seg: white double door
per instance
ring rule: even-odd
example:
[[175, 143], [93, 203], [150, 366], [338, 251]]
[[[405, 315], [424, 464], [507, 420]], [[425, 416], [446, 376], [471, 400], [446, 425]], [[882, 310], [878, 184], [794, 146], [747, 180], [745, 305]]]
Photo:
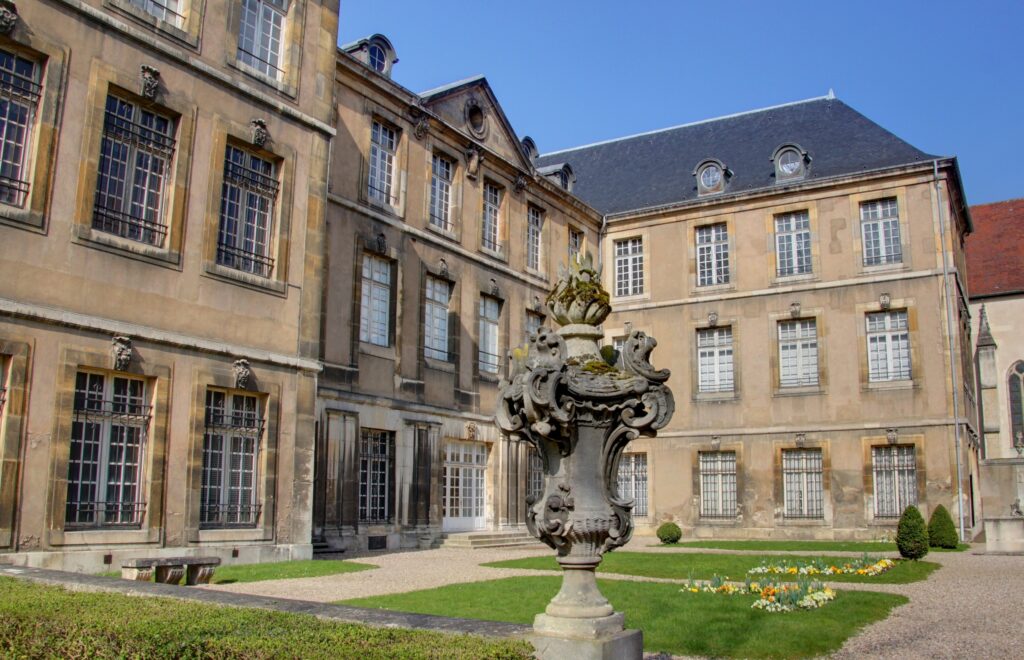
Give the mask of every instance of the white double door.
[[482, 443], [457, 441], [447, 441], [445, 445], [443, 481], [443, 530], [454, 532], [484, 529], [485, 520], [487, 445]]

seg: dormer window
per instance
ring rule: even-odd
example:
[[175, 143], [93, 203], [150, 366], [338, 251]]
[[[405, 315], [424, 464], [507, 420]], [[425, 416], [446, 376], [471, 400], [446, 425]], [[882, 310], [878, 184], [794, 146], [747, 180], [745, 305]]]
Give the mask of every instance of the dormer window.
[[375, 34], [342, 46], [341, 50], [352, 56], [374, 71], [386, 77], [390, 77], [393, 66], [398, 60], [394, 49], [390, 41], [383, 34]]
[[697, 180], [698, 194], [701, 195], [719, 193], [724, 191], [727, 180], [731, 177], [732, 173], [722, 162], [714, 159], [709, 159], [699, 164], [693, 173]]
[[379, 45], [375, 43], [370, 45], [368, 51], [370, 67], [380, 73], [384, 73], [387, 66], [386, 55], [384, 49]]
[[568, 192], [571, 192], [577, 177], [568, 163], [560, 163], [539, 168], [538, 173]]
[[779, 147], [773, 155], [772, 160], [775, 166], [776, 181], [780, 182], [801, 179], [806, 176], [810, 159], [806, 152], [797, 145], [793, 144], [787, 144]]

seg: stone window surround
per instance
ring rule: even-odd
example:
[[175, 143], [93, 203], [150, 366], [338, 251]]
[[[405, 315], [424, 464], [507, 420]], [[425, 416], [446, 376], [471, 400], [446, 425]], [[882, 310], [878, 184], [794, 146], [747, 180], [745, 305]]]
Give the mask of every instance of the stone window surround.
[[[820, 237], [818, 206], [816, 198], [803, 202], [770, 207], [765, 209], [765, 227], [767, 239], [766, 248], [770, 255], [771, 281], [772, 286], [785, 286], [796, 282], [819, 281], [822, 268], [819, 237]], [[807, 212], [809, 219], [811, 266], [810, 272], [790, 275], [779, 275], [776, 234], [775, 229], [775, 218], [780, 215], [801, 211]]]
[[19, 490], [16, 486], [21, 464], [21, 446], [27, 412], [28, 384], [32, 339], [28, 337], [17, 337], [7, 336], [0, 339], [0, 369], [6, 370], [5, 377], [1, 379], [6, 387], [6, 400], [0, 413], [0, 481], [5, 487], [0, 490], [0, 549], [12, 548], [14, 540], [13, 535]]
[[42, 88], [35, 115], [26, 170], [30, 184], [29, 196], [23, 208], [0, 204], [0, 223], [45, 234], [47, 227], [47, 217], [51, 202], [51, 189], [60, 125], [61, 109], [66, 83], [70, 49], [35, 36], [28, 30], [15, 30], [9, 35], [0, 35], [0, 47], [35, 61], [40, 69]]
[[[197, 107], [186, 96], [168, 91], [160, 95], [160, 103], [149, 102], [130, 90], [138, 89], [138, 71], [126, 72], [95, 59], [91, 66], [89, 86], [84, 113], [82, 147], [72, 241], [79, 244], [181, 271], [189, 179]], [[171, 116], [175, 122], [174, 137], [176, 141], [173, 163], [166, 176], [162, 220], [168, 231], [160, 247], [97, 230], [92, 227], [107, 97], [112, 93], [145, 109], [152, 109]]]
[[[773, 462], [773, 501], [776, 505], [774, 515], [775, 526], [784, 527], [833, 527], [833, 508], [831, 494], [831, 473], [830, 440], [826, 438], [818, 439], [807, 438], [800, 445], [792, 438], [772, 440]], [[823, 514], [821, 518], [785, 518], [785, 492], [783, 474], [783, 450], [813, 450], [820, 450], [822, 458], [822, 498]]]
[[[827, 355], [826, 341], [828, 320], [824, 308], [815, 308], [802, 308], [798, 317], [794, 318], [788, 309], [777, 312], [770, 312], [767, 316], [766, 332], [771, 339], [772, 348], [769, 357], [769, 369], [772, 386], [772, 397], [805, 396], [826, 395], [828, 384]], [[786, 387], [780, 386], [780, 366], [778, 350], [778, 323], [792, 320], [814, 320], [817, 328], [818, 348], [818, 385]]]
[[[774, 167], [774, 172], [777, 185], [803, 180], [808, 177], [811, 160], [806, 151], [796, 143], [784, 143], [777, 148], [774, 152], [771, 159]], [[781, 169], [780, 160], [783, 155], [789, 152], [795, 152], [800, 159], [801, 165], [799, 171], [793, 174], [787, 174]]]
[[[185, 538], [190, 543], [221, 542], [273, 541], [276, 512], [277, 453], [282, 384], [273, 379], [274, 371], [262, 368], [255, 362], [249, 390], [237, 390], [232, 361], [225, 361], [221, 366], [205, 365], [192, 372], [191, 430], [187, 466], [184, 470], [188, 507], [186, 511]], [[258, 453], [256, 490], [261, 509], [256, 527], [242, 528], [200, 528], [200, 518], [206, 398], [209, 387], [224, 390], [230, 393], [243, 393], [257, 397], [258, 404], [265, 412], [265, 426]]]
[[132, 4], [127, 0], [103, 0], [103, 6], [149, 27], [160, 33], [194, 49], [198, 50], [203, 19], [205, 15], [205, 6], [206, 0], [183, 0], [180, 10], [184, 17], [182, 27], [178, 27], [153, 15], [141, 8]]
[[[739, 401], [742, 382], [743, 372], [740, 366], [741, 361], [739, 348], [740, 344], [739, 320], [737, 317], [719, 318], [714, 326], [710, 326], [706, 312], [698, 322], [691, 322], [688, 329], [691, 343], [690, 356], [692, 366], [690, 370], [691, 390], [691, 401], [696, 402], [716, 402]], [[732, 391], [714, 392], [701, 392], [699, 388], [699, 353], [697, 343], [697, 332], [702, 330], [731, 327], [733, 370], [733, 387]]]
[[700, 516], [701, 490], [700, 454], [707, 452], [731, 452], [735, 453], [736, 469], [736, 503], [738, 512], [746, 511], [742, 496], [745, 492], [745, 462], [744, 458], [745, 446], [743, 440], [717, 440], [709, 439], [701, 443], [690, 445], [690, 456], [692, 497], [695, 526], [715, 526], [734, 527], [743, 525], [743, 513], [738, 513], [734, 518], [718, 517], [705, 518]]
[[[548, 240], [550, 232], [549, 227], [548, 214], [542, 206], [529, 200], [525, 205], [526, 209], [526, 222], [523, 226], [524, 265], [528, 272], [542, 278], [546, 277], [546, 261], [549, 257]], [[529, 223], [531, 211], [535, 211], [539, 214], [540, 222], [540, 235], [538, 239], [537, 252], [538, 268], [529, 267], [530, 235]]]
[[[686, 237], [686, 253], [689, 259], [688, 271], [689, 285], [689, 295], [695, 297], [708, 294], [715, 294], [736, 289], [740, 270], [736, 247], [736, 227], [733, 213], [727, 213], [719, 215], [698, 218], [687, 228]], [[727, 241], [729, 260], [729, 282], [721, 284], [703, 285], [698, 284], [698, 263], [697, 232], [699, 228], [723, 223], [726, 225]], [[774, 241], [774, 229], [770, 236]]]
[[[111, 369], [112, 364], [109, 348], [98, 349], [65, 344], [61, 347], [56, 386], [52, 442], [50, 448], [51, 479], [46, 510], [46, 544], [60, 546], [133, 543], [151, 544], [160, 542], [164, 524], [164, 486], [172, 365], [159, 361], [160, 356], [155, 353], [145, 359], [133, 359], [127, 372], [117, 372]], [[125, 530], [105, 528], [65, 531], [65, 512], [67, 497], [67, 481], [76, 376], [82, 369], [114, 375], [125, 373], [144, 380], [153, 409], [144, 457], [139, 498], [148, 505], [140, 529]], [[147, 345], [136, 342], [132, 352], [147, 354]]]
[[[650, 300], [653, 287], [651, 265], [654, 260], [653, 247], [648, 229], [644, 228], [637, 231], [624, 231], [616, 235], [606, 235], [606, 243], [601, 247], [604, 251], [605, 259], [603, 263], [610, 264], [610, 268], [606, 268], [607, 276], [607, 290], [611, 298], [620, 302], [628, 302]], [[644, 284], [642, 293], [619, 297], [616, 293], [617, 286], [615, 262], [616, 257], [615, 250], [616, 243], [639, 237], [642, 247], [643, 262], [642, 275]], [[582, 247], [586, 248], [586, 233], [583, 234], [584, 242]]]
[[[295, 172], [296, 152], [288, 145], [272, 142], [275, 153], [251, 145], [251, 128], [215, 114], [213, 135], [210, 140], [210, 163], [203, 245], [204, 262], [203, 271], [204, 276], [283, 297], [287, 296]], [[273, 162], [280, 185], [271, 222], [268, 256], [274, 259], [273, 269], [269, 278], [216, 263], [226, 148], [229, 144]], [[270, 119], [270, 134], [274, 134], [275, 119]]]
[[[424, 148], [425, 158], [425, 178], [426, 184], [424, 198], [424, 216], [426, 220], [424, 228], [461, 244], [463, 227], [462, 216], [463, 177], [464, 170], [460, 158], [456, 155], [457, 151], [449, 144], [434, 140]], [[433, 171], [433, 159], [434, 155], [442, 157], [451, 163], [451, 177], [449, 193], [449, 226], [448, 231], [430, 222], [431, 204], [431, 195]]]
[[[404, 130], [401, 116], [367, 99], [364, 105], [363, 112], [365, 119], [362, 134], [352, 136], [362, 147], [360, 154], [360, 169], [358, 199], [364, 204], [394, 217], [404, 218], [407, 198], [407, 172], [409, 160], [409, 142], [408, 131]], [[369, 196], [370, 161], [370, 153], [372, 146], [372, 127], [375, 122], [380, 123], [395, 131], [396, 135], [396, 143], [394, 154], [392, 189], [391, 194], [394, 204], [382, 202]], [[430, 180], [428, 168], [428, 186]], [[429, 207], [424, 207], [427, 214]], [[431, 164], [428, 158], [427, 167]], [[429, 205], [429, 197], [425, 203]]]
[[[424, 366], [435, 370], [451, 373], [455, 373], [460, 361], [460, 326], [461, 292], [456, 263], [447, 274], [436, 268], [424, 267], [421, 272], [420, 333], [418, 344], [418, 354], [422, 357]], [[426, 290], [427, 277], [447, 282], [449, 286], [448, 317], [448, 359], [444, 360], [428, 357], [425, 352]], [[422, 369], [418, 377], [422, 379]]]
[[298, 96], [302, 53], [303, 33], [305, 25], [306, 0], [288, 0], [288, 10], [286, 15], [282, 41], [281, 64], [282, 76], [279, 81], [238, 60], [238, 44], [242, 13], [242, 3], [235, 1], [227, 2], [227, 26], [224, 45], [225, 64], [274, 89], [291, 100]]
[[868, 314], [885, 311], [877, 300], [856, 305], [854, 310], [856, 315], [858, 346], [859, 378], [861, 391], [878, 391], [883, 393], [888, 390], [918, 389], [922, 387], [922, 376], [923, 372], [919, 334], [918, 312], [915, 298], [892, 298], [888, 310], [893, 311], [905, 310], [907, 314], [911, 372], [911, 379], [884, 381], [870, 381], [869, 376], [866, 319]]
[[[872, 452], [873, 447], [889, 444], [884, 429], [878, 435], [865, 435], [860, 438], [863, 470], [863, 496], [864, 518], [869, 526], [880, 526], [894, 528], [898, 525], [899, 517], [888, 517], [876, 518], [874, 503], [874, 480]], [[927, 484], [927, 464], [925, 458], [925, 435], [920, 432], [912, 434], [899, 434], [897, 445], [911, 445], [915, 446], [916, 462], [916, 474], [918, 498], [918, 507], [922, 510], [922, 514], [927, 520], [926, 501], [925, 496]]]
[[[402, 339], [403, 287], [404, 268], [399, 250], [389, 240], [386, 251], [382, 253], [369, 248], [374, 239], [357, 236], [353, 244], [353, 251], [352, 328], [353, 355], [365, 354], [389, 360], [397, 360]], [[362, 301], [362, 271], [363, 259], [367, 254], [387, 261], [392, 265], [389, 328], [389, 346], [382, 346], [362, 341], [360, 332]], [[422, 338], [417, 350], [421, 351]]]
[[[478, 177], [480, 184], [479, 230], [477, 238], [480, 252], [508, 263], [510, 250], [509, 240], [510, 188], [505, 182], [488, 173]], [[498, 203], [496, 211], [496, 250], [485, 246], [483, 231], [484, 225], [484, 216], [487, 208], [486, 191], [488, 187], [496, 188], [498, 192]]]
[[[906, 186], [879, 189], [868, 192], [849, 195], [850, 232], [853, 243], [853, 255], [856, 260], [856, 272], [861, 275], [868, 275], [886, 271], [913, 270], [913, 256], [910, 240], [909, 208], [907, 204]], [[891, 197], [896, 197], [898, 210], [902, 258], [900, 262], [872, 265], [865, 265], [864, 261], [863, 234], [861, 222], [861, 204]]]

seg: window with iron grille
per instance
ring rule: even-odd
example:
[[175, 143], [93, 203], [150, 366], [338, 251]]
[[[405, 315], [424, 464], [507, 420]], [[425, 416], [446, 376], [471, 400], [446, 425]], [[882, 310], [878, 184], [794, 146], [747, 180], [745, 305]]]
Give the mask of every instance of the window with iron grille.
[[527, 242], [526, 246], [527, 258], [527, 267], [533, 270], [537, 271], [541, 270], [541, 251], [544, 217], [543, 211], [537, 207], [529, 206], [528, 211]]
[[360, 522], [369, 523], [391, 522], [393, 515], [394, 436], [393, 432], [373, 429], [363, 428], [360, 434], [359, 457], [359, 506], [358, 514]]
[[230, 527], [251, 527], [257, 524], [260, 512], [258, 492], [259, 454], [262, 435], [265, 425], [257, 396], [208, 388], [206, 397], [200, 520], [200, 526], [209, 528]]
[[733, 392], [734, 386], [733, 344], [731, 327], [697, 329], [698, 378], [698, 392]]
[[368, 182], [368, 192], [370, 199], [388, 205], [393, 205], [395, 200], [394, 189], [396, 150], [398, 137], [396, 130], [378, 121], [373, 121], [371, 128], [370, 163]]
[[917, 505], [916, 451], [914, 445], [885, 445], [872, 447], [872, 459], [874, 483], [875, 517], [900, 517], [907, 506]]
[[531, 447], [528, 454], [527, 495], [529, 497], [539, 498], [543, 494], [544, 486], [543, 460], [537, 450]]
[[392, 267], [389, 261], [370, 254], [364, 254], [362, 265], [361, 296], [360, 303], [360, 341], [382, 346], [390, 346], [391, 282], [391, 273]]
[[902, 262], [902, 252], [897, 198], [888, 198], [862, 203], [860, 207], [864, 265], [869, 266]]
[[526, 338], [525, 340], [528, 344], [531, 336], [536, 334], [542, 326], [545, 318], [542, 314], [530, 311], [526, 311]]
[[35, 62], [0, 48], [0, 203], [21, 207], [25, 206], [30, 187], [29, 161], [36, 115], [42, 89], [39, 83], [41, 67]]
[[1009, 410], [1011, 437], [1011, 441], [1015, 447], [1024, 445], [1024, 361], [1017, 361], [1010, 370], [1007, 382], [1009, 401]]
[[499, 240], [500, 232], [500, 219], [502, 195], [502, 189], [494, 184], [487, 182], [484, 185], [482, 223], [482, 245], [485, 249], [495, 252], [500, 252], [502, 247]]
[[647, 458], [646, 453], [623, 453], [620, 459], [617, 476], [617, 485], [620, 498], [633, 501], [633, 516], [644, 517], [648, 515], [648, 481]]
[[76, 377], [68, 469], [65, 527], [72, 528], [118, 526], [140, 526], [146, 507], [142, 491], [144, 462], [148, 428], [152, 409], [146, 402], [145, 383], [139, 379], [84, 372], [78, 372]]
[[584, 233], [572, 227], [569, 227], [568, 232], [568, 259], [570, 265], [576, 261], [577, 257], [582, 252], [584, 244]]
[[279, 80], [283, 72], [281, 61], [285, 19], [288, 9], [289, 0], [241, 0], [242, 12], [238, 42], [238, 61], [275, 80]]
[[432, 154], [432, 174], [430, 196], [430, 215], [429, 220], [430, 224], [445, 231], [452, 231], [451, 216], [451, 197], [453, 165], [452, 161], [438, 154]]
[[278, 184], [274, 164], [268, 160], [228, 144], [226, 151], [218, 234], [217, 263], [231, 268], [269, 278], [275, 260], [270, 256], [272, 221], [278, 190]]
[[712, 452], [699, 452], [700, 486], [700, 516], [706, 518], [736, 518], [737, 512], [736, 453], [729, 451], [714, 451]]
[[113, 95], [107, 96], [93, 216], [93, 228], [98, 230], [152, 245], [161, 245], [167, 233], [164, 208], [175, 146], [174, 133], [175, 120]]
[[783, 321], [778, 323], [779, 374], [781, 387], [791, 387], [812, 386], [818, 384], [818, 345], [815, 319], [799, 319], [801, 320]]
[[823, 500], [823, 474], [822, 451], [817, 449], [782, 450], [783, 466], [784, 516], [788, 518], [824, 518]]
[[805, 211], [800, 211], [775, 215], [775, 233], [776, 241], [777, 273], [779, 277], [810, 273], [812, 269], [811, 257], [809, 212]]
[[424, 323], [424, 353], [425, 357], [437, 360], [449, 361], [449, 335], [448, 331], [449, 311], [449, 301], [451, 293], [451, 285], [448, 281], [428, 276], [426, 279]]
[[499, 348], [499, 330], [500, 304], [497, 299], [482, 295], [479, 305], [479, 342], [478, 357], [479, 371], [496, 375], [499, 370], [500, 361]]
[[698, 267], [697, 280], [698, 286], [706, 286], [726, 284], [730, 281], [729, 260], [729, 247], [727, 227], [726, 223], [720, 223], [696, 228], [697, 260]]
[[129, 3], [139, 8], [160, 20], [170, 24], [181, 29], [184, 22], [183, 8], [181, 5], [181, 0], [128, 0]]
[[640, 295], [644, 293], [644, 259], [642, 238], [638, 237], [614, 241], [615, 265], [615, 286], [616, 296], [623, 296]]
[[875, 382], [884, 381], [907, 380], [911, 379], [911, 367], [907, 310], [897, 310], [866, 314], [869, 381]]

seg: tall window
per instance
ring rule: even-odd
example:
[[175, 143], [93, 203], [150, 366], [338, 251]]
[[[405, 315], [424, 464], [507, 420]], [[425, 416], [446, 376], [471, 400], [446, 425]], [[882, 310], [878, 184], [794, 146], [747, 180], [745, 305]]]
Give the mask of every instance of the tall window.
[[793, 275], [810, 273], [812, 269], [811, 261], [810, 230], [809, 215], [807, 211], [799, 211], [775, 216], [776, 253], [777, 257], [777, 275], [781, 277]]
[[698, 286], [705, 286], [726, 284], [730, 281], [729, 262], [729, 248], [727, 228], [726, 222], [696, 228], [696, 234], [698, 271], [697, 276]]
[[236, 394], [210, 389], [206, 395], [200, 523], [203, 527], [255, 526], [260, 512], [258, 500], [258, 457], [264, 424], [256, 395]]
[[648, 484], [647, 453], [623, 453], [620, 459], [617, 478], [618, 493], [620, 497], [633, 500], [633, 515], [641, 517], [648, 515]]
[[909, 380], [911, 376], [911, 368], [907, 314], [906, 310], [899, 310], [866, 314], [869, 381], [882, 381]]
[[392, 476], [394, 469], [394, 433], [387, 431], [363, 428], [360, 435], [359, 460], [359, 494], [358, 513], [360, 522], [389, 522], [393, 515], [393, 493]]
[[390, 346], [391, 281], [391, 265], [389, 261], [370, 254], [364, 254], [362, 266], [360, 325], [360, 341], [382, 346]]
[[531, 336], [537, 333], [543, 324], [544, 320], [544, 316], [538, 313], [530, 311], [526, 311], [526, 337], [525, 339], [528, 344], [530, 336]]
[[498, 334], [500, 309], [500, 305], [497, 299], [485, 296], [480, 298], [479, 311], [479, 348], [478, 360], [480, 372], [493, 374], [498, 373], [500, 363]]
[[449, 361], [449, 335], [448, 331], [449, 309], [449, 302], [451, 291], [451, 284], [445, 280], [427, 276], [426, 283], [424, 350], [425, 357], [437, 360]]
[[67, 482], [66, 527], [137, 526], [142, 522], [146, 506], [142, 491], [144, 458], [147, 432], [151, 415], [151, 406], [147, 405], [144, 381], [138, 379], [79, 372], [76, 378]]
[[536, 207], [530, 206], [528, 209], [528, 220], [526, 244], [527, 268], [537, 271], [541, 271], [541, 249], [544, 218], [543, 211]]
[[432, 157], [432, 174], [430, 196], [430, 224], [445, 231], [451, 231], [451, 194], [453, 165], [452, 161], [435, 153]]
[[568, 254], [569, 264], [574, 263], [578, 255], [582, 252], [584, 244], [584, 236], [583, 232], [569, 226], [568, 233]]
[[816, 323], [813, 319], [778, 322], [778, 344], [780, 372], [780, 387], [788, 387], [813, 386], [818, 384], [818, 349]]
[[282, 70], [281, 65], [282, 43], [285, 19], [288, 9], [288, 0], [241, 0], [242, 8], [241, 26], [238, 42], [238, 61], [275, 80], [281, 77]]
[[616, 296], [624, 296], [639, 295], [644, 293], [644, 259], [642, 238], [636, 237], [614, 242], [615, 262], [615, 288]]
[[736, 452], [714, 451], [714, 452], [699, 452], [701, 506], [700, 515], [707, 518], [734, 518], [737, 514]]
[[538, 498], [542, 495], [544, 487], [543, 461], [537, 450], [531, 447], [528, 452], [527, 497], [532, 496]]
[[217, 263], [268, 278], [275, 262], [270, 255], [271, 232], [274, 208], [278, 192], [278, 184], [274, 164], [265, 159], [230, 145], [226, 149], [217, 250]]
[[821, 449], [798, 449], [782, 451], [783, 462], [784, 516], [788, 518], [820, 518], [824, 517], [823, 500], [823, 471]]
[[699, 392], [728, 392], [734, 390], [733, 353], [733, 345], [731, 327], [701, 329], [697, 330], [697, 343], [699, 378]]
[[902, 261], [902, 253], [899, 218], [896, 197], [862, 203], [860, 207], [864, 265], [868, 266], [881, 264], [898, 263]]
[[886, 445], [872, 447], [872, 459], [874, 483], [875, 517], [899, 517], [907, 506], [918, 504], [915, 446], [911, 445]]
[[1009, 407], [1011, 438], [1011, 444], [1017, 445], [1024, 444], [1024, 361], [1017, 361], [1013, 366], [1008, 377], [1007, 386], [1009, 398]]
[[160, 20], [180, 28], [182, 27], [185, 18], [181, 12], [181, 0], [129, 0], [129, 3], [136, 6]]
[[502, 195], [502, 188], [490, 183], [484, 183], [484, 189], [482, 223], [482, 244], [484, 248], [499, 253], [502, 247], [499, 241], [500, 231], [500, 210]]
[[107, 98], [94, 208], [93, 225], [95, 229], [142, 242], [157, 245], [162, 244], [167, 231], [164, 221], [164, 205], [170, 169], [175, 147], [173, 120], [110, 94]]
[[39, 83], [40, 67], [34, 62], [4, 50], [0, 50], [0, 203], [21, 207], [26, 202], [30, 186], [28, 169], [32, 135], [36, 113], [42, 89]]
[[386, 204], [391, 205], [395, 197], [394, 192], [394, 181], [397, 139], [397, 131], [377, 121], [373, 121], [371, 131], [370, 164], [368, 182], [368, 192], [370, 199]]

